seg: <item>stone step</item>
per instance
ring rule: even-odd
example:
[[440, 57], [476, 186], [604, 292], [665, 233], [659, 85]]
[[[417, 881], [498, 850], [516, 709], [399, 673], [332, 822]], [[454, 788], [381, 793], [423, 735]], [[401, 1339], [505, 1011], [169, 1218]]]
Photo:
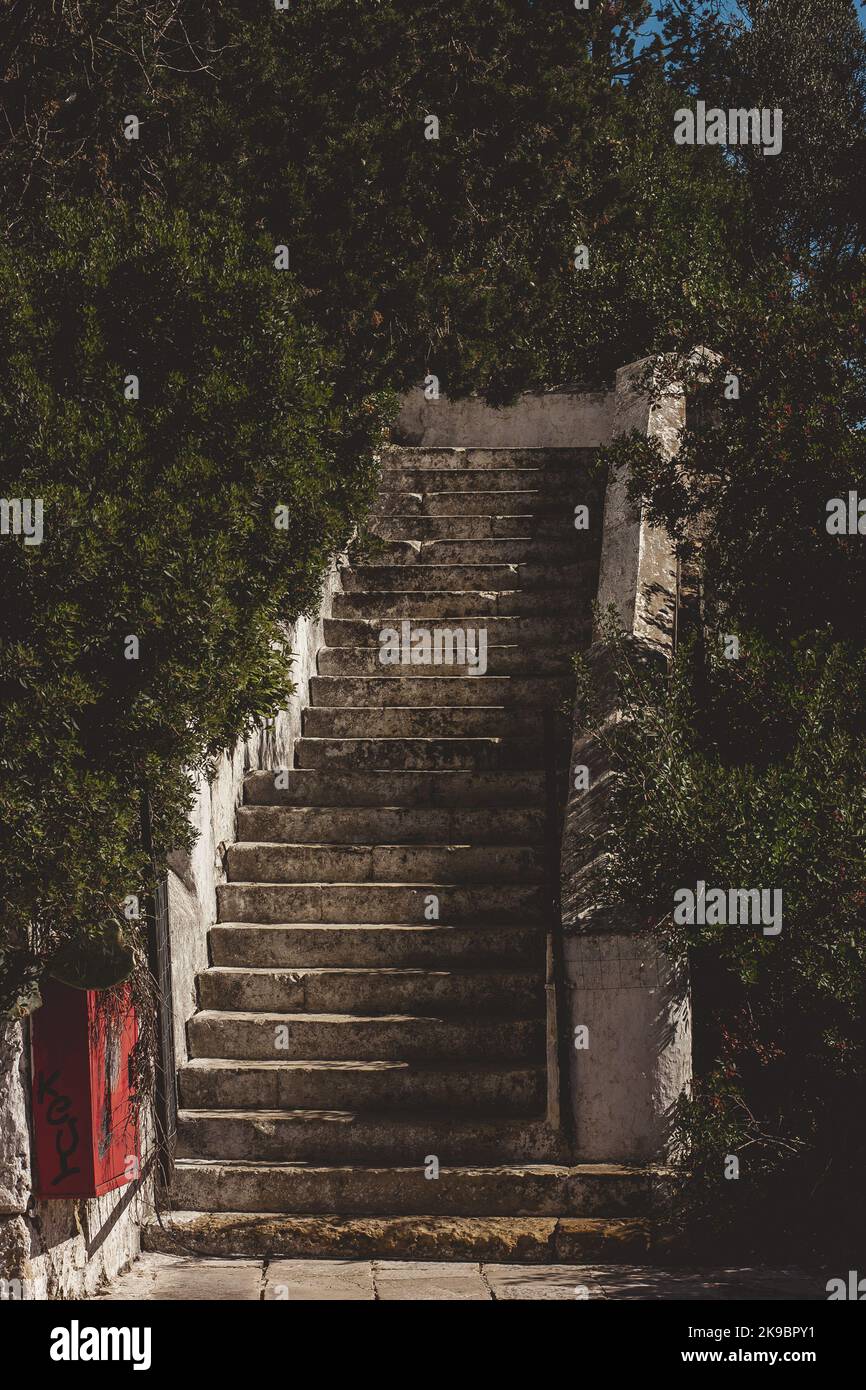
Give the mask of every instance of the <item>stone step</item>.
[[[379, 493], [373, 516], [377, 518], [399, 516], [413, 518], [420, 517], [498, 517], [503, 520], [508, 517], [530, 517], [534, 520], [548, 516], [568, 516], [570, 526], [574, 513], [574, 504], [562, 493], [550, 496], [543, 488], [522, 492], [456, 492], [453, 488], [446, 492], [399, 492], [393, 489]], [[580, 492], [580, 484], [575, 484], [575, 489]]]
[[558, 705], [572, 692], [573, 682], [571, 676], [523, 676], [517, 675], [483, 676], [401, 675], [384, 676], [313, 676], [310, 681], [311, 703], [330, 707], [445, 706], [509, 705], [515, 703], [521, 706]]
[[[470, 772], [448, 771], [424, 772], [350, 772], [289, 769], [279, 774], [274, 771], [258, 771], [248, 774], [243, 784], [246, 805], [321, 807], [332, 806], [357, 807], [383, 807], [404, 806], [414, 811], [431, 805], [435, 807], [494, 808], [537, 806], [543, 805], [545, 782], [542, 772]], [[348, 697], [343, 703], [350, 705]]]
[[187, 1023], [190, 1057], [204, 1057], [278, 1060], [282, 1057], [302, 1059], [401, 1060], [442, 1058], [487, 1061], [499, 1064], [510, 1061], [538, 1062], [543, 1058], [544, 1024], [539, 1019], [497, 1018], [472, 1019], [413, 1015], [366, 1016], [345, 1014], [295, 1014], [252, 1012], [202, 1011], [193, 1015]]
[[186, 1158], [177, 1164], [171, 1195], [172, 1203], [191, 1210], [252, 1212], [333, 1213], [380, 1215], [398, 1214], [478, 1216], [515, 1216], [644, 1217], [652, 1211], [665, 1176], [651, 1169], [613, 1165], [573, 1165], [537, 1162], [489, 1166], [441, 1164], [438, 1179], [425, 1179], [423, 1163], [406, 1166], [322, 1166], [290, 1163], [213, 1162]]
[[532, 539], [535, 533], [537, 521], [530, 514], [495, 517], [477, 514], [436, 516], [426, 516], [419, 513], [392, 512], [374, 517], [370, 524], [371, 532], [382, 542], [408, 542], [421, 547], [425, 543], [447, 541], [488, 541], [494, 539]]
[[190, 1110], [178, 1114], [176, 1150], [177, 1158], [286, 1162], [417, 1165], [423, 1180], [423, 1167], [428, 1154], [439, 1158], [440, 1164], [542, 1161], [556, 1156], [555, 1142], [539, 1121], [507, 1117], [412, 1116], [320, 1110]]
[[597, 449], [564, 447], [458, 447], [390, 446], [382, 452], [383, 483], [387, 484], [389, 471], [410, 467], [422, 467], [438, 470], [461, 470], [531, 467], [546, 470], [552, 466], [558, 468], [585, 469], [592, 464], [597, 456]]
[[344, 592], [366, 592], [396, 589], [407, 591], [423, 591], [545, 589], [589, 596], [596, 566], [589, 561], [566, 565], [532, 562], [516, 562], [432, 563], [425, 561], [408, 564], [364, 564], [345, 568], [339, 572]]
[[141, 1240], [145, 1251], [219, 1257], [244, 1256], [251, 1258], [365, 1258], [531, 1264], [648, 1263], [652, 1253], [653, 1225], [642, 1218], [593, 1218], [548, 1216], [461, 1216], [395, 1215], [344, 1217], [334, 1213], [315, 1215], [229, 1211], [176, 1210], [144, 1223]]
[[385, 495], [392, 493], [426, 496], [445, 494], [480, 495], [487, 492], [529, 492], [542, 493], [554, 504], [559, 498], [572, 506], [583, 498], [581, 494], [597, 486], [584, 470], [550, 464], [546, 469], [529, 466], [454, 469], [446, 470], [413, 465], [389, 470], [383, 477]]
[[[519, 844], [540, 843], [544, 834], [545, 818], [542, 808], [427, 807], [243, 806], [237, 812], [237, 841], [300, 844], [382, 844], [431, 842], [487, 844]], [[374, 711], [333, 711], [329, 713], [370, 716], [407, 714], [415, 711]], [[452, 712], [436, 710], [436, 716], [444, 717]]]
[[392, 590], [339, 593], [334, 595], [333, 610], [335, 617], [344, 618], [361, 617], [377, 619], [415, 618], [422, 613], [427, 618], [452, 620], [480, 616], [510, 618], [555, 615], [565, 623], [575, 619], [579, 623], [589, 623], [589, 596], [579, 597], [569, 590], [443, 591], [415, 591], [399, 586]]
[[[488, 643], [496, 647], [518, 644], [525, 646], [561, 645], [566, 640], [576, 641], [590, 636], [591, 620], [578, 614], [551, 617], [542, 615], [500, 616], [486, 614], [468, 615], [467, 628], [477, 629], [482, 626], [486, 631]], [[360, 647], [380, 648], [382, 628], [395, 626], [389, 617], [375, 615], [367, 618], [333, 618], [324, 620], [324, 637], [327, 648]], [[421, 614], [417, 612], [412, 617], [412, 625], [426, 627], [441, 620], [437, 614]]]
[[361, 568], [372, 566], [469, 566], [533, 564], [546, 567], [573, 565], [586, 556], [594, 542], [590, 534], [573, 531], [565, 537], [550, 537], [538, 539], [527, 535], [510, 534], [503, 537], [419, 540], [403, 538], [380, 541], [374, 548], [361, 547], [354, 553], [353, 564]]
[[303, 712], [303, 734], [305, 738], [395, 738], [526, 737], [538, 737], [544, 727], [540, 710], [488, 706], [448, 707], [364, 708], [311, 706]]
[[[465, 654], [477, 653], [473, 662], [394, 663], [382, 660], [382, 653], [388, 649], [378, 646], [348, 646], [323, 648], [318, 652], [317, 669], [319, 675], [437, 675], [476, 679], [482, 663], [481, 674], [502, 675], [567, 675], [572, 669], [573, 649], [564, 641], [557, 647], [518, 644], [489, 645], [489, 637], [480, 637], [484, 622], [482, 617], [481, 628], [449, 626], [445, 631], [455, 635], [448, 638], [441, 637], [443, 655], [461, 655], [456, 634], [463, 633], [462, 644]], [[394, 638], [386, 637], [386, 642], [393, 642]], [[488, 644], [483, 651], [482, 644]]]
[[227, 854], [228, 881], [252, 883], [386, 883], [438, 881], [448, 883], [540, 883], [543, 872], [542, 850], [525, 846], [458, 844], [453, 843], [348, 845], [265, 843], [237, 843], [229, 847]]
[[[439, 508], [435, 492], [390, 492], [391, 507], [370, 517], [370, 531], [382, 541], [505, 541], [510, 538], [543, 539], [586, 539], [599, 533], [602, 521], [602, 502], [587, 499], [589, 494], [582, 488], [580, 499], [589, 510], [588, 524], [579, 530], [574, 524], [575, 500], [562, 496], [545, 510], [532, 511], [532, 492], [462, 492], [442, 493], [449, 501], [448, 510], [430, 510], [431, 502]], [[525, 512], [517, 512], [513, 498], [531, 498]], [[485, 497], [504, 499], [498, 503], [484, 502]], [[506, 508], [496, 513], [495, 506]], [[481, 508], [493, 506], [492, 512]]]
[[216, 966], [261, 967], [389, 967], [397, 961], [404, 966], [441, 968], [446, 965], [504, 968], [524, 966], [539, 969], [544, 961], [545, 935], [542, 923], [497, 923], [478, 925], [427, 924], [419, 927], [402, 924], [328, 924], [312, 923], [271, 925], [229, 922], [212, 926], [209, 933], [210, 956]]
[[543, 981], [537, 971], [398, 968], [263, 968], [214, 966], [197, 976], [200, 1008], [238, 1012], [303, 1013], [355, 1013], [362, 1014], [491, 1012], [498, 1015], [541, 1016], [544, 999]]
[[540, 738], [429, 738], [415, 738], [299, 739], [294, 747], [298, 768], [394, 769], [419, 770], [429, 769], [500, 770], [540, 768], [543, 764], [543, 746]]
[[448, 1064], [429, 1065], [416, 1061], [246, 1061], [207, 1058], [191, 1061], [179, 1071], [180, 1104], [191, 1109], [247, 1108], [286, 1109], [312, 1108], [397, 1110], [409, 1113], [420, 1110], [429, 1112], [520, 1115], [540, 1114], [545, 1104], [545, 1075], [543, 1067]]
[[234, 882], [216, 886], [219, 921], [285, 924], [293, 922], [418, 923], [430, 920], [431, 903], [438, 903], [438, 919], [450, 922], [530, 920], [540, 915], [546, 898], [540, 885], [480, 884], [469, 886], [440, 883], [248, 883]]

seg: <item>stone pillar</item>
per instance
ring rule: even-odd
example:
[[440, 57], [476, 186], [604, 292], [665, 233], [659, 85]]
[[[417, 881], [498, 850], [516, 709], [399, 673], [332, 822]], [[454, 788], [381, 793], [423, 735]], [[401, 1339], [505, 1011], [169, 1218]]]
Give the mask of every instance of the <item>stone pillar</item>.
[[[588, 792], [572, 792], [566, 811], [563, 842], [562, 889], [565, 985], [568, 999], [571, 1119], [577, 1161], [664, 1162], [668, 1155], [672, 1108], [691, 1079], [691, 1021], [688, 985], [684, 970], [665, 957], [651, 933], [637, 929], [624, 910], [600, 907], [592, 901], [591, 873], [594, 861], [606, 851], [608, 771], [604, 749], [580, 727], [575, 727], [572, 766], [587, 765], [591, 779]], [[609, 479], [605, 500], [598, 600], [602, 614], [612, 606], [625, 629], [650, 659], [667, 660], [672, 652], [676, 596], [676, 561], [668, 534], [649, 525], [640, 507], [627, 501], [627, 479], [621, 471]], [[685, 391], [673, 386], [655, 405], [639, 387], [649, 362], [644, 360], [617, 372], [612, 436], [640, 430], [673, 454], [685, 415]], [[597, 688], [611, 720], [618, 718], [601, 645], [594, 645], [589, 654]], [[588, 1048], [574, 1048], [574, 1029], [587, 1028]]]

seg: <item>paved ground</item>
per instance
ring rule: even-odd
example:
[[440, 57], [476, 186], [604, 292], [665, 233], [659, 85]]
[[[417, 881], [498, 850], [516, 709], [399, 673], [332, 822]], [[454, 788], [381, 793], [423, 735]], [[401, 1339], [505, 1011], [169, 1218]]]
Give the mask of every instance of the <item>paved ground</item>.
[[767, 1270], [759, 1268], [691, 1269], [666, 1270], [643, 1266], [611, 1265], [517, 1265], [349, 1260], [229, 1260], [148, 1254], [98, 1298], [112, 1300], [301, 1300], [393, 1301], [398, 1300], [459, 1300], [482, 1301], [509, 1299], [572, 1300], [577, 1299], [727, 1301], [746, 1300], [827, 1299], [823, 1279], [796, 1269]]

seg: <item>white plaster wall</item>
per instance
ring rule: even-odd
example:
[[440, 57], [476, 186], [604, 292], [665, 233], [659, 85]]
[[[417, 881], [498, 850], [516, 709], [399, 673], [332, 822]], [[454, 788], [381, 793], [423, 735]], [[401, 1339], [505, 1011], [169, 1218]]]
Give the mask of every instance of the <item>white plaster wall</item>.
[[564, 948], [571, 1036], [580, 1024], [588, 1029], [588, 1048], [574, 1051], [569, 1081], [577, 1157], [582, 1161], [642, 1163], [669, 1156], [673, 1107], [691, 1079], [691, 1013], [686, 977], [658, 948], [648, 932], [590, 931], [566, 937]]
[[[671, 650], [676, 586], [676, 562], [670, 538], [661, 528], [652, 527], [627, 496], [628, 477], [621, 468], [609, 480], [606, 493], [598, 595], [599, 608], [603, 613], [611, 605], [616, 609], [625, 630], [667, 652]], [[685, 392], [681, 383], [670, 387], [661, 402], [652, 403], [640, 388], [650, 358], [618, 370], [612, 415], [612, 438], [636, 431], [658, 441], [667, 458], [676, 453], [678, 433], [685, 423]]]
[[216, 887], [226, 881], [223, 855], [235, 838], [237, 807], [242, 803], [244, 776], [249, 770], [287, 768], [293, 765], [295, 740], [300, 737], [302, 713], [309, 700], [309, 678], [316, 673], [316, 657], [323, 644], [323, 620], [331, 616], [334, 594], [340, 590], [339, 563], [334, 564], [324, 580], [320, 610], [315, 618], [304, 617], [286, 627], [284, 640], [295, 688], [285, 709], [248, 739], [217, 759], [212, 779], [200, 778], [191, 819], [198, 836], [191, 854], [176, 853], [169, 856], [169, 927], [171, 951], [175, 1053], [178, 1067], [187, 1061], [186, 1023], [197, 1008], [196, 976], [208, 966], [208, 930], [216, 920]]

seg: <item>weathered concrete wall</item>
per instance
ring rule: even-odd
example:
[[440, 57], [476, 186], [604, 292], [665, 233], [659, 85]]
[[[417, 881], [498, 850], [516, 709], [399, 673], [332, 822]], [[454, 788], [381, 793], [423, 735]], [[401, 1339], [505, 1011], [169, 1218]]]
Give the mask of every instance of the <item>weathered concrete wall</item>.
[[[683, 967], [666, 958], [649, 932], [637, 929], [622, 910], [598, 907], [593, 898], [593, 871], [608, 848], [607, 792], [610, 775], [603, 746], [585, 732], [576, 711], [571, 765], [589, 768], [589, 791], [572, 793], [566, 809], [562, 851], [562, 894], [565, 977], [570, 1035], [580, 1026], [587, 1028], [588, 1047], [570, 1049], [569, 1087], [576, 1154], [580, 1160], [642, 1162], [665, 1159], [669, 1152], [672, 1107], [691, 1080], [691, 1018], [688, 982]], [[622, 625], [646, 660], [667, 660], [672, 652], [676, 595], [676, 561], [668, 535], [648, 523], [640, 508], [627, 501], [627, 478], [618, 473], [609, 479], [605, 501], [598, 601], [602, 612], [613, 606]], [[639, 362], [619, 371], [612, 414], [612, 437], [637, 430], [657, 439], [669, 456], [676, 450], [678, 431], [685, 422], [685, 393], [675, 387], [655, 406], [638, 388], [647, 363]], [[603, 649], [596, 643], [588, 656], [601, 706], [611, 721], [619, 717]]]
[[434, 401], [425, 400], [423, 388], [416, 388], [405, 397], [392, 431], [392, 439], [398, 443], [431, 447], [593, 447], [606, 441], [611, 433], [614, 396], [611, 391], [584, 391], [577, 388], [523, 394], [512, 406], [496, 409], [473, 397], [452, 401], [443, 396]]
[[[609, 479], [606, 494], [598, 598], [602, 612], [612, 604], [617, 610], [624, 629], [667, 654], [671, 653], [676, 592], [676, 561], [669, 537], [662, 529], [650, 526], [627, 497], [628, 479], [620, 469]], [[666, 456], [676, 453], [678, 432], [685, 425], [685, 395], [682, 387], [671, 389], [660, 402], [652, 403], [640, 389], [647, 363], [646, 359], [618, 371], [613, 405], [611, 439], [635, 430], [657, 440]]]

